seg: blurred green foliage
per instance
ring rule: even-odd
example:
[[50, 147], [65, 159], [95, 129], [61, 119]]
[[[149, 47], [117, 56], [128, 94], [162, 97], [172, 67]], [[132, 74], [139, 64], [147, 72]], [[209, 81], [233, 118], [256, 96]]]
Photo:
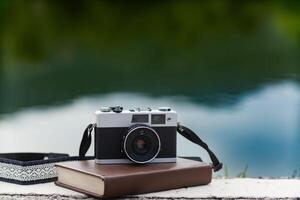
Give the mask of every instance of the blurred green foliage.
[[246, 165], [242, 172], [238, 173], [236, 177], [241, 178], [246, 178], [247, 177], [248, 165]]
[[184, 95], [197, 102], [213, 105], [234, 103], [241, 95], [270, 82], [291, 79], [297, 81], [300, 74], [299, 61], [300, 39], [300, 2], [294, 1], [166, 1], [141, 2], [137, 1], [101, 1], [91, 0], [87, 1], [49, 0], [1, 0], [0, 8], [0, 113], [13, 111], [20, 107], [61, 102], [83, 95], [125, 91], [130, 92], [142, 92], [151, 95]]

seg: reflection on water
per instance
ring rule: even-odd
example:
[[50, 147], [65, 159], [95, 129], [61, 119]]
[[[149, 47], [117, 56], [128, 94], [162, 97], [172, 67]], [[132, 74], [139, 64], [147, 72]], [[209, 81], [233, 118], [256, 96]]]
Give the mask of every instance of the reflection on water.
[[187, 96], [195, 102], [213, 106], [233, 104], [244, 94], [255, 90], [262, 85], [271, 83], [277, 80], [293, 79], [299, 82], [300, 72], [299, 64], [300, 39], [299, 12], [300, 2], [296, 1], [254, 1], [204, 1], [136, 2], [85, 1], [79, 0], [71, 4], [67, 1], [38, 1], [2, 0], [0, 4], [0, 113], [10, 113], [25, 107], [54, 104], [85, 96], [103, 94], [113, 92], [143, 92], [154, 96], [169, 95], [178, 95]]
[[[28, 108], [13, 114], [2, 115], [0, 126], [1, 138], [6, 138], [0, 140], [0, 152], [25, 151], [44, 151], [67, 152], [73, 155], [77, 155], [82, 132], [87, 124], [94, 121], [93, 111], [103, 105], [122, 105], [127, 108], [136, 107], [147, 107], [172, 106], [179, 114], [179, 120], [196, 131], [207, 142], [229, 169], [229, 175], [235, 175], [248, 165], [250, 170], [246, 173], [250, 176], [291, 176], [294, 170], [300, 170], [300, 161], [299, 156], [300, 150], [298, 142], [300, 138], [299, 131], [300, 89], [294, 82], [284, 82], [279, 84], [266, 86], [251, 94], [245, 95], [235, 105], [223, 107], [214, 108], [194, 103], [183, 97], [153, 97], [145, 95], [132, 93], [114, 93], [105, 95], [84, 97], [64, 105], [49, 107]], [[178, 155], [200, 155], [207, 161], [206, 153], [179, 136], [178, 149]], [[93, 153], [91, 148], [89, 154]]]

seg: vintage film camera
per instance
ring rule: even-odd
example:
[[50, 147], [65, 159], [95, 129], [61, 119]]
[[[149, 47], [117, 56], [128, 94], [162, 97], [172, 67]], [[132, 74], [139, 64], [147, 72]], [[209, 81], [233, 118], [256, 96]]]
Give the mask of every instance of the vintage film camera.
[[176, 141], [177, 113], [168, 107], [161, 107], [157, 110], [153, 110], [149, 108], [144, 110], [138, 108], [136, 109], [124, 110], [119, 106], [114, 107], [101, 107], [96, 113], [95, 142], [95, 151], [96, 163], [101, 164], [139, 163], [141, 164], [151, 162], [155, 163], [176, 162]]

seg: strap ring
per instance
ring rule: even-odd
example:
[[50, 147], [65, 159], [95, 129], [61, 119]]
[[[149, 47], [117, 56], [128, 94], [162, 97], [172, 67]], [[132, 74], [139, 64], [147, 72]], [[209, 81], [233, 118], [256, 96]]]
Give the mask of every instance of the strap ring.
[[93, 125], [92, 123], [90, 127], [88, 127], [88, 132], [90, 132], [95, 128], [97, 124], [95, 122]]

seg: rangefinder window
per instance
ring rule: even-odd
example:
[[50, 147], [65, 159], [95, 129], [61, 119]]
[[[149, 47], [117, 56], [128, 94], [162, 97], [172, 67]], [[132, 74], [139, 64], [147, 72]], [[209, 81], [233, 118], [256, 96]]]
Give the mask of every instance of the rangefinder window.
[[148, 123], [149, 119], [148, 115], [133, 115], [132, 119], [132, 123]]
[[154, 124], [165, 124], [166, 119], [166, 115], [162, 114], [153, 114], [151, 117], [151, 123]]

